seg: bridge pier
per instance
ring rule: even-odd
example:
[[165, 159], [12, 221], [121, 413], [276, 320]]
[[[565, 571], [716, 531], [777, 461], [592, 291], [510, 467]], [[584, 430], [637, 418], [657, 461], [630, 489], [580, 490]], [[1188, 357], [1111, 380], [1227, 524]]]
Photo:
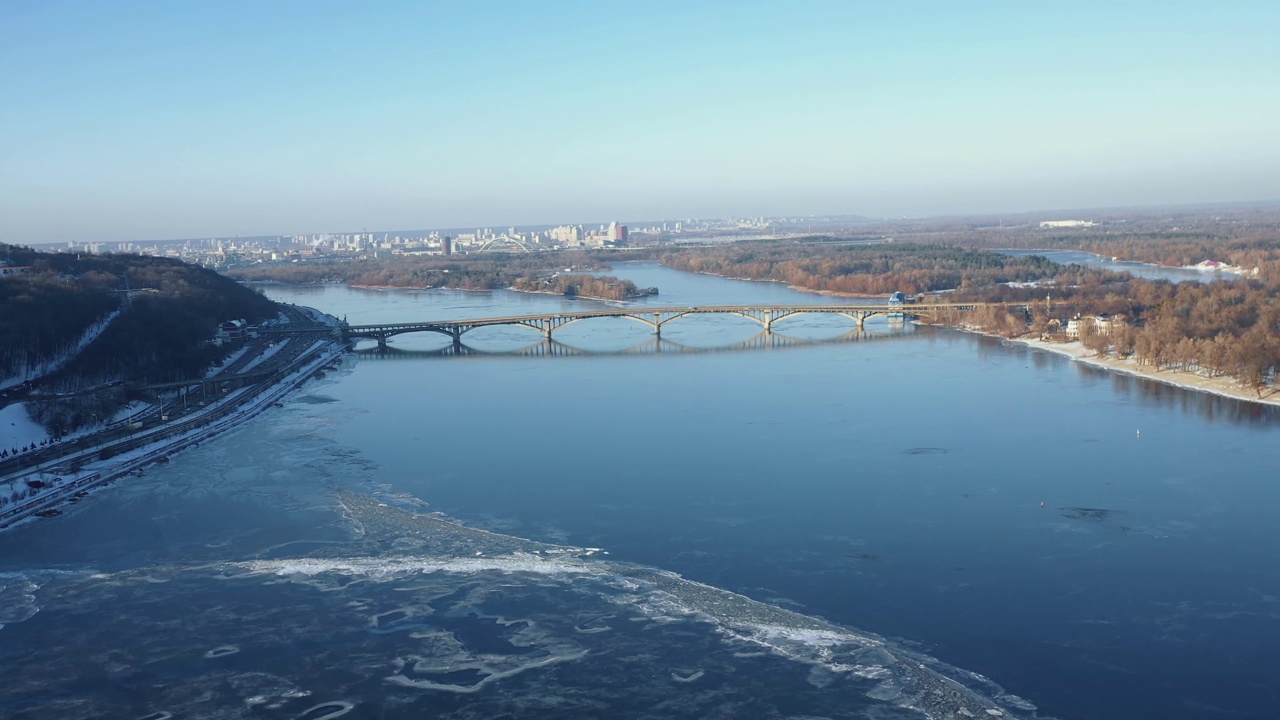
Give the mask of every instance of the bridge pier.
[[654, 335], [659, 338], [661, 337], [661, 314], [654, 313]]
[[378, 335], [377, 338], [378, 350], [387, 350], [387, 337], [384, 335]]
[[456, 327], [450, 329], [450, 333], [452, 340], [452, 344], [455, 348], [460, 347], [462, 343], [461, 339], [462, 329]]

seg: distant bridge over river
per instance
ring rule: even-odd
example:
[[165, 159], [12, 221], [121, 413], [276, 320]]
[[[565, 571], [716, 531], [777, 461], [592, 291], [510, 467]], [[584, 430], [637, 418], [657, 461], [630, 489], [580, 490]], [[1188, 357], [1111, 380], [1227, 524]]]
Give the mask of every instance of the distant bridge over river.
[[[896, 304], [874, 304], [828, 305], [751, 305], [672, 307], [629, 307], [561, 313], [388, 324], [354, 325], [342, 324], [330, 331], [339, 333], [346, 339], [374, 339], [383, 348], [390, 337], [408, 333], [431, 332], [446, 335], [459, 345], [464, 334], [478, 328], [494, 326], [523, 326], [539, 332], [550, 341], [555, 331], [568, 325], [595, 318], [624, 318], [643, 324], [660, 337], [665, 326], [680, 319], [698, 315], [738, 315], [760, 324], [766, 334], [771, 332], [775, 324], [801, 315], [816, 314], [840, 315], [851, 319], [860, 330], [867, 319], [876, 316], [901, 316], [936, 319], [942, 310], [970, 311], [982, 307], [997, 307], [1028, 310], [1028, 303], [918, 303]], [[288, 333], [288, 328], [280, 328], [271, 332]]]

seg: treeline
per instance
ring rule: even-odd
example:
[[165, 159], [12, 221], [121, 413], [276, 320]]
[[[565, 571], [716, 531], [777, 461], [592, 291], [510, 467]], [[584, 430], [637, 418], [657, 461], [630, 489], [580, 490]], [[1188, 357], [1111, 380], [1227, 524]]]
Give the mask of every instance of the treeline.
[[1012, 248], [1085, 251], [1122, 260], [1170, 266], [1191, 266], [1206, 260], [1216, 260], [1251, 271], [1257, 267], [1259, 277], [1269, 282], [1280, 282], [1280, 206], [1246, 206], [1198, 210], [1182, 209], [1088, 213], [1085, 217], [1098, 223], [1091, 227], [1067, 228], [1039, 228], [1038, 218], [1017, 217], [955, 218], [890, 223], [860, 229], [861, 234], [871, 230], [907, 243], [957, 246], [972, 249]]
[[662, 254], [657, 258], [662, 264], [677, 269], [735, 278], [784, 282], [801, 289], [863, 295], [880, 295], [900, 291], [911, 294], [1012, 282], [1028, 282], [1053, 276], [1063, 267], [1040, 256], [1009, 256], [991, 252], [966, 250], [958, 247], [911, 244], [839, 244], [767, 241], [685, 249]]
[[1280, 230], [1250, 227], [1242, 228], [1232, 226], [1225, 228], [1206, 229], [1122, 231], [1113, 229], [1084, 229], [1073, 231], [1031, 231], [1011, 237], [1007, 234], [984, 234], [956, 240], [968, 247], [1009, 247], [1011, 243], [1030, 248], [1045, 249], [1080, 250], [1125, 261], [1140, 262], [1173, 267], [1193, 266], [1206, 260], [1214, 260], [1241, 268], [1250, 273], [1256, 268], [1259, 277], [1274, 282], [1280, 281]]
[[554, 293], [572, 297], [584, 297], [611, 300], [626, 300], [656, 294], [657, 288], [639, 289], [633, 282], [610, 276], [567, 274], [558, 274], [553, 276], [540, 278], [519, 278], [513, 283], [512, 288], [521, 291]]
[[209, 345], [219, 322], [240, 318], [256, 321], [276, 316], [276, 305], [256, 292], [214, 272], [172, 259], [127, 255], [79, 255], [67, 253], [43, 253], [20, 247], [3, 247], [12, 265], [30, 266], [30, 272], [0, 276], [0, 376], [10, 377], [69, 353], [93, 325], [119, 312], [94, 340], [47, 379], [63, 391], [120, 379], [157, 382], [195, 376], [227, 352]]
[[[1090, 332], [1087, 325], [1081, 342], [1102, 355], [1113, 354], [1134, 359], [1157, 369], [1175, 369], [1195, 372], [1212, 377], [1227, 375], [1255, 389], [1261, 396], [1280, 368], [1280, 306], [1276, 288], [1245, 280], [1173, 284], [1134, 280], [1129, 287], [1129, 308], [1137, 322], [1125, 324], [1108, 334]], [[1114, 307], [1120, 303], [1113, 298], [1102, 303]]]
[[[1254, 389], [1261, 397], [1275, 381], [1280, 370], [1280, 287], [1249, 280], [1221, 280], [1208, 283], [1153, 281], [1133, 278], [1118, 280], [1103, 273], [1087, 270], [1080, 285], [1031, 290], [1007, 288], [956, 294], [954, 300], [1033, 300], [1031, 314], [997, 308], [985, 308], [969, 313], [943, 314], [944, 323], [971, 326], [1008, 337], [1055, 332], [1055, 325], [1078, 313], [1087, 319], [1082, 324], [1081, 343], [1100, 355], [1132, 359], [1160, 370], [1169, 369], [1193, 372], [1209, 377], [1228, 376]], [[1123, 318], [1103, 331], [1087, 320], [1100, 314]], [[1053, 299], [1041, 301], [1048, 291]]]
[[441, 288], [472, 290], [492, 290], [513, 287], [517, 281], [541, 278], [566, 267], [582, 270], [603, 269], [607, 266], [588, 255], [579, 253], [500, 254], [471, 256], [396, 256], [384, 258], [336, 262], [320, 260], [274, 265], [264, 265], [228, 270], [227, 275], [241, 280], [304, 283], [342, 282], [352, 286], [426, 289]]
[[469, 256], [394, 256], [389, 258], [336, 262], [317, 261], [239, 268], [227, 271], [228, 276], [244, 280], [307, 283], [341, 282], [356, 287], [483, 290], [509, 289], [615, 300], [624, 300], [651, 294], [650, 289], [639, 289], [631, 282], [614, 277], [578, 274], [563, 274], [559, 271], [567, 267], [582, 270], [604, 269], [608, 266], [593, 254], [584, 252], [560, 252], [553, 254], [500, 254]]

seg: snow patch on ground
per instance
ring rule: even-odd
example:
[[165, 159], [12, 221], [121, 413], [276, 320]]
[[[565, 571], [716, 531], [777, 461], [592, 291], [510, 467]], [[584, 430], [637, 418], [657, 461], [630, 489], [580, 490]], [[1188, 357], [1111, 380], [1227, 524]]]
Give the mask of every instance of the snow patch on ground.
[[288, 338], [277, 342], [248, 363], [241, 369], [241, 373], [249, 372], [257, 366], [277, 353], [286, 345], [291, 341]]
[[250, 346], [246, 346], [237, 350], [230, 355], [219, 365], [210, 369], [205, 376], [206, 378], [213, 377], [221, 373], [224, 368], [230, 366], [243, 356], [248, 351]]
[[[32, 419], [24, 403], [12, 403], [0, 409], [0, 450], [8, 450], [12, 453], [14, 448], [20, 448], [26, 445], [37, 445], [42, 441], [52, 439], [45, 427]], [[91, 423], [63, 435], [62, 441], [69, 441], [94, 432], [104, 425], [101, 423]], [[145, 403], [134, 403], [119, 412], [111, 422], [116, 423], [122, 422], [133, 413], [145, 410], [149, 405]]]
[[296, 308], [307, 315], [315, 322], [321, 323], [332, 326], [336, 326], [339, 322], [336, 318], [313, 308], [298, 306]]
[[12, 403], [0, 409], [0, 448], [10, 450], [42, 441], [48, 439], [48, 433], [44, 427], [30, 418], [24, 403]]

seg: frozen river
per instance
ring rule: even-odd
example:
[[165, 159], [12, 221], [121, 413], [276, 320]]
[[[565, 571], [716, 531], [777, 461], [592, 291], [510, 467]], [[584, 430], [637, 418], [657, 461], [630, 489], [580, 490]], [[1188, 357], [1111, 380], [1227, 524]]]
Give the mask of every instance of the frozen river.
[[[532, 330], [499, 326], [464, 336], [483, 356], [445, 357], [443, 336], [400, 336], [388, 357], [365, 353], [246, 426], [85, 499], [62, 516], [0, 534], [0, 663], [8, 670], [0, 704], [3, 717], [496, 717], [990, 717], [1133, 718], [1272, 717], [1280, 667], [1271, 650], [1280, 642], [1280, 540], [1271, 529], [1280, 454], [1275, 411], [1081, 367], [1062, 358], [961, 333], [869, 320], [862, 336], [843, 317], [807, 316], [776, 326], [788, 340], [734, 351], [760, 329], [743, 318], [700, 315], [664, 327], [665, 348], [627, 320], [585, 321], [557, 331], [557, 342], [587, 353], [569, 358], [505, 355], [544, 341]], [[267, 288], [273, 298], [318, 308], [357, 324], [548, 312], [595, 303], [513, 293], [370, 291], [327, 286]], [[662, 290], [653, 306], [840, 302], [779, 286], [684, 274], [651, 265], [623, 265], [613, 273]]]

